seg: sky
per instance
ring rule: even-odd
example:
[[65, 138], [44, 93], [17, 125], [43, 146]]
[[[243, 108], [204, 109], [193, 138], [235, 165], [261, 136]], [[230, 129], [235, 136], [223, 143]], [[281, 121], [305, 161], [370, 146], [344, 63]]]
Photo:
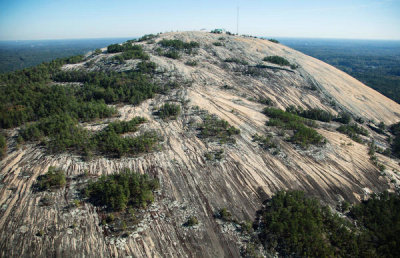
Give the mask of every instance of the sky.
[[52, 0], [0, 0], [0, 40], [68, 39], [77, 38], [92, 38], [135, 37], [150, 33], [221, 28], [236, 33], [237, 7], [239, 7], [239, 33], [258, 36], [277, 37], [324, 38], [363, 39], [381, 39], [400, 40], [400, 0], [229, 0], [203, 0], [199, 1], [183, 0]]

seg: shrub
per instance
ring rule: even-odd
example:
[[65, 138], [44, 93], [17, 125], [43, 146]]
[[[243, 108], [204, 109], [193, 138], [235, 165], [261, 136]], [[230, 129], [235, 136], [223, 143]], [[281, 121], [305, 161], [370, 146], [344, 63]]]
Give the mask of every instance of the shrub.
[[350, 114], [345, 112], [341, 112], [335, 119], [332, 120], [339, 122], [343, 124], [349, 124], [351, 121], [351, 116]]
[[247, 61], [239, 59], [235, 57], [233, 58], [229, 58], [224, 60], [224, 62], [233, 63], [239, 64], [242, 65], [248, 65], [249, 63]]
[[176, 104], [165, 103], [165, 104], [160, 107], [160, 108], [157, 112], [158, 116], [164, 120], [169, 119], [176, 119], [179, 114], [180, 114], [181, 110], [180, 106]]
[[214, 115], [205, 115], [207, 116], [203, 119], [203, 123], [199, 124], [198, 129], [200, 131], [199, 136], [202, 138], [209, 138], [218, 140], [221, 143], [231, 142], [234, 143], [235, 139], [231, 136], [238, 134], [240, 134], [240, 130], [232, 126], [230, 126], [228, 122], [224, 120], [218, 119], [218, 117]]
[[180, 57], [180, 55], [178, 51], [174, 50], [170, 50], [166, 52], [163, 55], [166, 57], [173, 59], [179, 59]]
[[192, 41], [188, 42], [184, 42], [180, 40], [170, 40], [164, 39], [158, 42], [162, 47], [168, 48], [172, 50], [179, 51], [184, 51], [187, 53], [191, 54], [193, 51], [193, 49], [197, 48], [200, 46], [199, 43]]
[[139, 42], [146, 41], [154, 39], [158, 37], [158, 35], [152, 34], [147, 34], [143, 36], [138, 39]]
[[289, 61], [282, 57], [278, 56], [269, 56], [267, 57], [266, 57], [262, 60], [264, 61], [276, 64], [282, 66], [289, 66], [291, 65]]
[[257, 99], [257, 102], [261, 104], [267, 105], [268, 106], [272, 106], [274, 105], [272, 100], [270, 98], [266, 97], [261, 97]]
[[360, 135], [368, 136], [368, 131], [362, 127], [357, 125], [358, 124], [353, 123], [353, 124], [346, 125], [342, 125], [336, 129], [338, 131], [349, 136], [352, 139], [357, 142], [362, 142], [362, 140], [359, 135], [362, 134]]
[[53, 167], [49, 167], [48, 171], [46, 174], [42, 175], [37, 178], [36, 187], [39, 191], [45, 191], [53, 189], [58, 189], [66, 185], [66, 179], [64, 171], [60, 169]]
[[198, 62], [194, 60], [187, 60], [189, 61], [185, 62], [186, 65], [191, 66], [197, 66]]
[[315, 130], [311, 128], [307, 127], [308, 126], [316, 127], [315, 122], [310, 120], [305, 119], [295, 114], [289, 112], [274, 108], [265, 108], [262, 112], [271, 118], [267, 122], [267, 126], [275, 126], [280, 127], [287, 130], [293, 130], [294, 132], [291, 141], [302, 146], [302, 147], [306, 147], [310, 144], [316, 145], [325, 143], [325, 139]]
[[124, 210], [128, 207], [137, 208], [144, 208], [154, 201], [154, 197], [153, 192], [158, 189], [159, 185], [158, 180], [149, 178], [147, 174], [142, 175], [137, 173], [135, 173], [128, 169], [124, 169], [119, 173], [100, 177], [96, 182], [90, 182], [85, 191], [85, 193], [91, 203], [97, 206], [105, 206], [108, 211], [120, 211]]
[[329, 122], [333, 120], [334, 118], [334, 116], [329, 112], [318, 108], [314, 108], [306, 110], [304, 110], [300, 107], [290, 106], [286, 109], [286, 111], [291, 113], [296, 114], [302, 117], [314, 120], [317, 120], [325, 122]]
[[223, 149], [219, 149], [219, 150], [208, 152], [204, 154], [204, 155], [206, 159], [206, 160], [211, 161], [218, 161], [222, 159], [223, 157], [224, 150]]
[[124, 48], [119, 44], [111, 44], [113, 45], [109, 45], [107, 48], [107, 52], [110, 53], [115, 53], [122, 52]]
[[276, 143], [272, 141], [272, 135], [260, 136], [257, 134], [256, 134], [252, 136], [252, 138], [253, 142], [257, 142], [261, 148], [262, 147], [264, 149], [276, 148], [278, 147]]
[[223, 208], [219, 210], [218, 215], [218, 216], [221, 220], [228, 221], [228, 222], [232, 220], [232, 216], [231, 212], [226, 209], [228, 208]]
[[224, 44], [220, 42], [213, 42], [213, 45], [216, 46], [224, 46]]
[[276, 43], [280, 43], [278, 40], [274, 39], [267, 39], [271, 42]]
[[196, 216], [193, 216], [189, 217], [189, 218], [185, 224], [185, 226], [190, 227], [197, 225], [199, 222]]

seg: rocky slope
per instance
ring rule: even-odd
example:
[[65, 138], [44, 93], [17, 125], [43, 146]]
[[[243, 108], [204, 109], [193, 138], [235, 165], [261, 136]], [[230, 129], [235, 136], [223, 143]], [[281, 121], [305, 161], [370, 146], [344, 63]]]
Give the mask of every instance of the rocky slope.
[[[280, 189], [301, 189], [333, 206], [343, 199], [353, 202], [366, 197], [369, 193], [397, 187], [399, 166], [398, 160], [377, 154], [379, 162], [385, 165], [385, 171], [380, 171], [369, 159], [367, 145], [358, 143], [335, 130], [340, 124], [319, 122], [318, 132], [328, 140], [324, 146], [314, 146], [304, 149], [284, 140], [285, 136], [264, 125], [268, 118], [261, 111], [265, 106], [254, 100], [270, 97], [276, 107], [283, 109], [292, 104], [306, 109], [317, 107], [336, 114], [341, 111], [350, 112], [353, 116], [388, 124], [400, 121], [400, 105], [371, 89], [355, 79], [327, 64], [282, 45], [261, 39], [197, 32], [164, 33], [153, 41], [139, 42], [163, 73], [161, 80], [167, 78], [182, 85], [165, 95], [159, 95], [136, 106], [116, 105], [120, 115], [117, 119], [128, 120], [136, 116], [144, 116], [150, 121], [141, 127], [156, 129], [164, 138], [160, 150], [135, 157], [116, 159], [98, 157], [88, 162], [82, 161], [80, 157], [69, 154], [49, 155], [40, 146], [28, 144], [17, 150], [14, 136], [17, 129], [9, 130], [7, 156], [1, 161], [0, 214], [0, 257], [27, 256], [46, 257], [50, 256], [151, 257], [238, 257], [242, 246], [246, 245], [247, 238], [239, 233], [234, 223], [223, 222], [213, 216], [219, 208], [227, 207], [238, 221], [253, 219], [263, 200]], [[125, 167], [157, 177], [161, 184], [156, 200], [144, 213], [145, 218], [124, 237], [107, 235], [96, 208], [88, 203], [73, 208], [70, 203], [78, 197], [77, 188], [88, 180], [80, 177], [87, 170], [90, 178], [115, 172]], [[234, 143], [225, 144], [199, 139], [195, 124], [202, 119], [204, 111], [218, 116], [241, 130]], [[67, 172], [67, 186], [60, 191], [35, 193], [31, 189], [37, 177], [45, 173], [50, 165], [60, 167]], [[158, 41], [165, 38], [199, 42], [200, 47], [194, 55], [183, 54], [179, 60], [157, 55]], [[124, 64], [109, 64], [105, 60], [116, 54], [104, 53], [77, 64], [63, 66], [64, 70], [130, 70], [139, 61], [129, 60]], [[180, 103], [183, 112], [175, 120], [163, 121], [154, 114], [154, 109], [166, 102]], [[251, 137], [257, 133], [262, 135], [271, 132], [279, 143], [280, 152], [276, 154], [261, 148]], [[263, 57], [272, 55], [282, 56], [299, 67], [294, 69], [262, 62]], [[374, 138], [379, 147], [390, 147], [384, 137], [362, 125], [371, 132], [368, 141]], [[208, 161], [204, 154], [220, 149], [224, 150], [222, 161]], [[194, 227], [182, 226], [190, 216], [196, 216], [200, 223]], [[107, 121], [83, 124], [87, 129], [98, 130]], [[40, 205], [40, 200], [46, 195], [53, 203], [44, 207]], [[223, 62], [235, 58], [247, 63]], [[197, 61], [197, 66], [188, 66], [187, 61]], [[39, 230], [45, 231], [43, 237], [35, 236]], [[223, 46], [215, 46], [214, 42], [221, 42]], [[265, 64], [261, 69], [255, 66], [261, 63]]]

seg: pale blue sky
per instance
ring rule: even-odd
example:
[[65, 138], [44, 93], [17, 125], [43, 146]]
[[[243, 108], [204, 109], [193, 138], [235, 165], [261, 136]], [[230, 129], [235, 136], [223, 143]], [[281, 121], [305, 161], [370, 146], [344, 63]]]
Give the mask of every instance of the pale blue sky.
[[400, 0], [267, 0], [235, 0], [225, 1], [211, 0], [194, 1], [164, 0], [61, 0], [0, 0], [0, 40], [45, 39], [79, 38], [134, 37], [149, 33], [173, 31], [225, 28], [232, 32], [236, 32], [236, 8], [240, 5], [239, 33], [261, 36], [282, 37], [344, 38], [381, 39], [400, 39]]

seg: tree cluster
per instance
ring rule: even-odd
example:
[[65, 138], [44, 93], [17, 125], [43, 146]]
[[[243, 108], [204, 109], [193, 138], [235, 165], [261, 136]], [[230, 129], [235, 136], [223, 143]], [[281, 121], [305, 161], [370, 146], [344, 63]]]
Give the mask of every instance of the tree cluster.
[[158, 42], [162, 47], [177, 51], [184, 51], [189, 54], [191, 54], [195, 48], [199, 48], [199, 43], [194, 41], [186, 42], [180, 40], [174, 39], [176, 40], [170, 40], [164, 39]]
[[[400, 253], [400, 244], [397, 236], [400, 232], [400, 196], [394, 192], [390, 194], [386, 192], [373, 196], [369, 199], [353, 206], [350, 210], [347, 217], [343, 218], [331, 212], [329, 208], [320, 204], [317, 200], [305, 196], [304, 192], [296, 191], [280, 191], [265, 202], [259, 213], [259, 221], [258, 226], [261, 233], [258, 238], [269, 251], [276, 252], [283, 256], [332, 257], [398, 257]], [[354, 219], [356, 223], [349, 223]]]
[[164, 120], [169, 119], [176, 119], [176, 117], [180, 114], [181, 110], [180, 105], [171, 103], [166, 103], [162, 105], [157, 112], [157, 115]]
[[218, 140], [221, 143], [231, 142], [233, 143], [235, 142], [234, 135], [240, 134], [240, 130], [230, 125], [227, 121], [220, 119], [214, 115], [206, 115], [204, 118], [202, 123], [198, 125], [199, 135], [200, 138], [209, 138]]
[[276, 126], [282, 128], [286, 130], [293, 130], [293, 135], [291, 141], [304, 147], [306, 147], [311, 144], [316, 145], [325, 143], [325, 139], [314, 129], [308, 126], [316, 127], [316, 123], [314, 121], [306, 119], [295, 114], [275, 108], [268, 107], [263, 110], [263, 113], [270, 117], [266, 124], [268, 126]]
[[108, 211], [122, 211], [128, 208], [132, 208], [136, 209], [141, 208], [145, 208], [154, 201], [154, 197], [153, 192], [159, 188], [159, 183], [157, 179], [152, 179], [146, 174], [135, 173], [129, 169], [124, 169], [120, 172], [112, 175], [102, 176], [95, 182], [90, 182], [85, 190], [85, 194], [88, 198], [90, 202], [97, 206], [105, 206]]
[[64, 171], [58, 168], [50, 166], [47, 173], [38, 177], [37, 180], [36, 185], [34, 186], [37, 190], [41, 191], [45, 191], [54, 189], [58, 189], [66, 185], [66, 178], [65, 173]]

